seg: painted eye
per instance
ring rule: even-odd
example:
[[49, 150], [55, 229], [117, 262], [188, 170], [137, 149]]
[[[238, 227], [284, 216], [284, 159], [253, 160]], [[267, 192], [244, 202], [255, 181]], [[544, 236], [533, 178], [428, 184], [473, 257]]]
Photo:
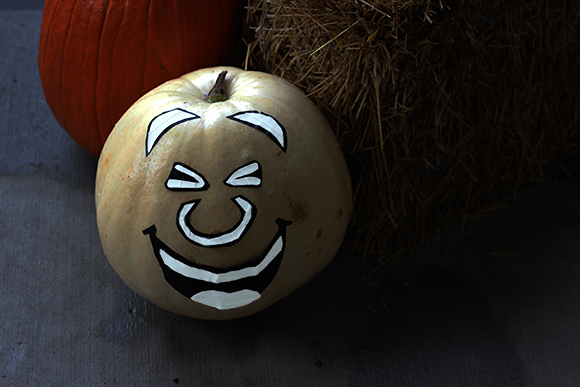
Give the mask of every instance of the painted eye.
[[201, 174], [184, 164], [175, 162], [165, 185], [168, 190], [175, 191], [201, 191], [209, 189], [209, 184]]
[[236, 187], [258, 187], [261, 185], [262, 177], [262, 172], [260, 164], [256, 160], [240, 167], [233, 172], [224, 182], [224, 184], [229, 186]]

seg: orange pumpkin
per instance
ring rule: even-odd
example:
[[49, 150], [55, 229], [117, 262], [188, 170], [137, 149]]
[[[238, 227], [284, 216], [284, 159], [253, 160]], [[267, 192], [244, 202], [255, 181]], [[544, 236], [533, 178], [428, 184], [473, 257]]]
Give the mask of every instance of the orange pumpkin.
[[41, 27], [38, 62], [41, 81], [47, 102], [59, 123], [80, 146], [94, 155], [99, 155], [109, 133], [125, 111], [142, 95], [162, 83], [195, 69], [227, 63], [235, 47], [241, 21], [242, 4], [240, 0], [47, 0], [45, 4]]

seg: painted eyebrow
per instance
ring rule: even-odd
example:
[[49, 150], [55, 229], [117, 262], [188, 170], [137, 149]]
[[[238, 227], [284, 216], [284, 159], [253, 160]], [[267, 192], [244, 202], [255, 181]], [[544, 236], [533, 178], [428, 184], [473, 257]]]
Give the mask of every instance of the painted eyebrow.
[[232, 114], [234, 115], [227, 116], [227, 118], [241, 123], [261, 131], [269, 137], [281, 148], [283, 152], [286, 152], [287, 144], [287, 136], [285, 128], [273, 117], [267, 114], [257, 111], [248, 111]]
[[145, 153], [147, 157], [154, 147], [165, 133], [175, 126], [184, 122], [200, 118], [197, 114], [192, 113], [180, 108], [176, 108], [171, 110], [163, 112], [152, 119], [148, 126], [146, 141], [146, 148]]

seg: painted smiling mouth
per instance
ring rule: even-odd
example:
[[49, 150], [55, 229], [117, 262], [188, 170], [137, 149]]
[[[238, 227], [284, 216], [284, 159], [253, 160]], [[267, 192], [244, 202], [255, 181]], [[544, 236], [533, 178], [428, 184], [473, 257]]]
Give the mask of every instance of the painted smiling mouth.
[[144, 235], [149, 235], [155, 255], [162, 269], [166, 281], [180, 293], [194, 301], [221, 310], [237, 308], [251, 303], [260, 298], [261, 294], [269, 285], [277, 274], [283, 256], [286, 243], [286, 228], [291, 222], [277, 218], [278, 230], [267, 249], [265, 254], [259, 261], [231, 268], [223, 269], [192, 263], [171, 249], [156, 236], [157, 230], [155, 224], [142, 231]]

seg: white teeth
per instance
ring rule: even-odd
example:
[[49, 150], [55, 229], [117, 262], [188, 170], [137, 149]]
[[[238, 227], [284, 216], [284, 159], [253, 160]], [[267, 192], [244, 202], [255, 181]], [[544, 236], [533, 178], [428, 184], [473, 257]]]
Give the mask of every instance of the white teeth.
[[162, 249], [160, 249], [160, 254], [163, 261], [169, 268], [185, 277], [212, 283], [216, 284], [220, 283], [236, 281], [244, 278], [256, 276], [262, 272], [274, 259], [283, 249], [283, 239], [280, 235], [262, 261], [258, 265], [241, 269], [220, 273], [216, 273], [190, 266], [172, 257]]
[[260, 298], [260, 294], [255, 291], [245, 289], [240, 291], [229, 293], [212, 290], [200, 292], [191, 297], [191, 300], [221, 310], [225, 310], [237, 308], [251, 303]]

